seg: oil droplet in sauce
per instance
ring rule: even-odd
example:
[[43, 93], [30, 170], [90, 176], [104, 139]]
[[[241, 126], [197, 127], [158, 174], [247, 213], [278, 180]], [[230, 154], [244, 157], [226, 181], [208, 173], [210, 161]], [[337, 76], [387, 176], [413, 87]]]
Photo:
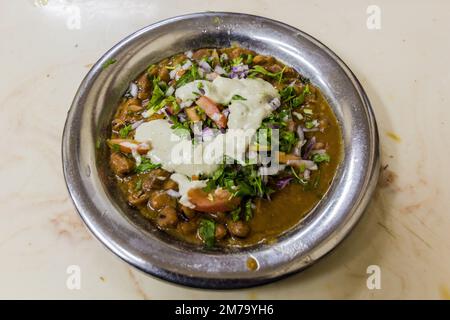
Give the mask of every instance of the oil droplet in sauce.
[[252, 257], [249, 257], [247, 260], [246, 264], [248, 269], [251, 271], [253, 271], [257, 270], [259, 266], [257, 260]]

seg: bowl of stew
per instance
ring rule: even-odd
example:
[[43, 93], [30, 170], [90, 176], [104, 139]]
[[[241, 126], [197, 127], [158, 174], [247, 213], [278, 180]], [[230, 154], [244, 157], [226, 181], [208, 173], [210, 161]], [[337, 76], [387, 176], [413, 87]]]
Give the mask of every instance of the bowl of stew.
[[331, 250], [345, 237], [361, 216], [376, 183], [379, 168], [377, 127], [369, 101], [355, 75], [335, 54], [314, 38], [288, 25], [262, 17], [233, 13], [207, 12], [176, 17], [148, 26], [127, 37], [112, 48], [93, 66], [79, 88], [67, 117], [62, 144], [63, 168], [69, 192], [82, 219], [97, 238], [122, 259], [149, 274], [184, 285], [208, 288], [233, 288], [251, 286], [269, 282], [307, 267]]

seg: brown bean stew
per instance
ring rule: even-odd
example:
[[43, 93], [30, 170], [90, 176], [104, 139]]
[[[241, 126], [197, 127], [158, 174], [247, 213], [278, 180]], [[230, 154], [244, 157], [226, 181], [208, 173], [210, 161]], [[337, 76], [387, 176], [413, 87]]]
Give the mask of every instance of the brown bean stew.
[[341, 160], [342, 146], [341, 131], [335, 115], [318, 89], [296, 71], [270, 56], [265, 56], [240, 47], [217, 49], [205, 48], [178, 54], [151, 65], [130, 85], [122, 100], [112, 121], [111, 138], [106, 142], [110, 148], [110, 167], [114, 175], [114, 180], [128, 203], [162, 230], [184, 242], [209, 246], [244, 246], [274, 241], [278, 236], [298, 223], [321, 199], [329, 187]]

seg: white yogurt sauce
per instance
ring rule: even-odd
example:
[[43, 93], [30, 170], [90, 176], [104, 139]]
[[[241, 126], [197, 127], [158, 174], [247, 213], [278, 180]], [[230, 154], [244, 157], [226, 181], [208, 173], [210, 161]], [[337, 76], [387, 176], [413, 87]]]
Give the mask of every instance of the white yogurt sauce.
[[207, 180], [189, 180], [185, 175], [177, 173], [173, 173], [170, 178], [178, 184], [179, 192], [181, 195], [181, 197], [179, 201], [181, 204], [190, 208], [194, 208], [195, 206], [190, 202], [187, 194], [190, 189], [200, 188], [204, 188], [206, 185]]
[[[272, 109], [268, 102], [279, 97], [278, 91], [268, 82], [259, 78], [251, 79], [232, 79], [221, 77], [216, 77], [212, 82], [201, 80], [196, 80], [176, 89], [175, 96], [185, 102], [191, 102], [195, 101], [200, 93], [200, 88], [204, 91], [204, 95], [219, 104], [226, 105], [230, 103], [229, 107], [230, 113], [228, 120], [228, 129], [258, 129], [263, 119], [271, 113]], [[237, 95], [247, 100], [231, 100]]]

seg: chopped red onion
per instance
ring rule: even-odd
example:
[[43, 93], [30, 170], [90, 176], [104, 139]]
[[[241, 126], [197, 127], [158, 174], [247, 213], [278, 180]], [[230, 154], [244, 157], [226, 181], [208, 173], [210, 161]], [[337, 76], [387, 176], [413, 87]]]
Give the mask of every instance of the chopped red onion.
[[290, 165], [294, 165], [303, 166], [301, 165], [305, 166], [306, 169], [311, 170], [317, 170], [318, 168], [316, 164], [313, 161], [309, 160], [288, 160], [287, 164]]
[[302, 126], [298, 126], [296, 131], [300, 142], [303, 142], [305, 138], [303, 130], [301, 127]]
[[200, 61], [199, 61], [198, 65], [199, 63], [199, 65], [204, 71], [209, 72], [211, 71], [211, 67], [206, 61], [202, 60]]
[[321, 149], [317, 150], [313, 150], [312, 149], [311, 154], [325, 154], [326, 152], [326, 150], [324, 149]]
[[216, 65], [215, 69], [214, 67], [214, 72], [218, 74], [219, 75], [225, 74], [226, 72], [220, 65]]
[[279, 106], [280, 108], [281, 103], [279, 98], [277, 97], [275, 98], [273, 98], [269, 103], [269, 104], [272, 109], [272, 110], [276, 110]]
[[220, 76], [217, 73], [213, 72], [209, 73], [208, 73], [205, 78], [210, 81], [212, 81], [218, 76]]
[[282, 165], [278, 164], [279, 165], [272, 165], [268, 167], [261, 166], [263, 167], [259, 167], [258, 174], [262, 176], [275, 175], [279, 173], [279, 172], [285, 169], [286, 165]]
[[189, 59], [191, 59], [193, 55], [193, 53], [190, 49], [189, 51], [186, 51], [185, 54]]
[[212, 139], [215, 135], [214, 130], [208, 127], [205, 127], [202, 131], [202, 138], [204, 141], [208, 141]]
[[179, 70], [179, 66], [169, 72], [169, 76], [171, 80], [172, 78], [172, 80], [176, 78], [177, 74], [177, 73]]
[[143, 116], [143, 118], [147, 118], [150, 117], [151, 113], [151, 110], [147, 110], [143, 112], [142, 113], [141, 115]]
[[297, 79], [294, 80], [287, 86], [290, 87], [294, 86], [297, 80]]
[[175, 90], [174, 86], [170, 86], [167, 90], [165, 94], [165, 96], [171, 96], [175, 91]]
[[129, 89], [130, 95], [134, 98], [136, 98], [138, 94], [138, 87], [135, 83], [131, 82], [130, 85]]
[[306, 169], [303, 174], [303, 176], [305, 180], [309, 180], [310, 178], [310, 170], [308, 169]]
[[165, 106], [162, 110], [163, 113], [169, 118], [173, 115], [169, 108], [166, 107]]
[[302, 158], [304, 159], [308, 159], [313, 148], [316, 143], [316, 139], [317, 138], [313, 137], [306, 143], [306, 145], [304, 149], [304, 153]]
[[148, 99], [146, 99], [142, 101], [141, 106], [146, 107], [148, 104], [150, 100]]
[[306, 132], [318, 132], [319, 130], [319, 128], [310, 128], [312, 129], [303, 128], [303, 131]]
[[167, 194], [172, 197], [177, 198], [181, 197], [181, 194], [178, 192], [172, 189], [170, 189], [166, 191]]
[[293, 179], [293, 177], [286, 177], [282, 178], [276, 182], [276, 187], [279, 189], [284, 189]]
[[187, 119], [187, 117], [185, 113], [183, 112], [181, 112], [177, 114], [177, 116], [180, 122], [185, 122]]
[[230, 78], [237, 78], [242, 79], [247, 77], [249, 70], [249, 69], [248, 65], [240, 64], [236, 66], [233, 66], [230, 74]]
[[192, 63], [189, 59], [187, 62], [183, 64], [181, 68], [184, 70], [188, 70], [192, 65]]
[[191, 106], [193, 103], [193, 101], [191, 100], [184, 100], [186, 101], [182, 101], [180, 104], [180, 108], [183, 108]]
[[228, 117], [230, 113], [230, 112], [229, 108], [227, 108], [223, 110], [222, 113], [224, 115], [228, 118]]
[[144, 121], [142, 120], [141, 120], [134, 122], [131, 126], [131, 127], [133, 130], [140, 126]]

